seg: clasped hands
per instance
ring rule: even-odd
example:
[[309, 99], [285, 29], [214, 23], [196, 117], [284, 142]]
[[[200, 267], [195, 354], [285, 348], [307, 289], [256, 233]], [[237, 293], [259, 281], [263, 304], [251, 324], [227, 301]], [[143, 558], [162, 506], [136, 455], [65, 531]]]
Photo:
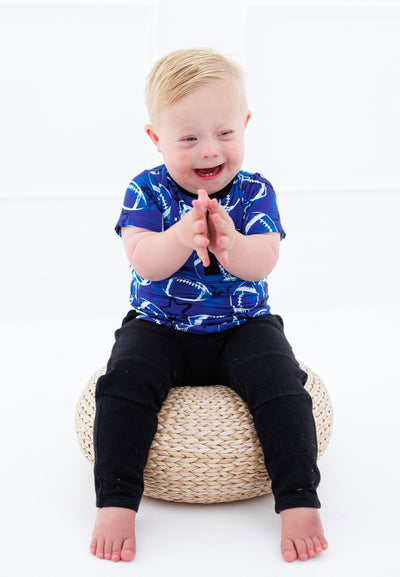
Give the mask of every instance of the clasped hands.
[[235, 242], [236, 229], [233, 222], [226, 210], [218, 204], [216, 199], [210, 199], [206, 191], [200, 188], [198, 194], [198, 198], [192, 202], [193, 209], [186, 213], [180, 222], [180, 230], [178, 234], [178, 238], [186, 247], [191, 248], [196, 251], [204, 267], [209, 266], [210, 262], [208, 250], [213, 253], [222, 266], [226, 267], [229, 263], [229, 254]]

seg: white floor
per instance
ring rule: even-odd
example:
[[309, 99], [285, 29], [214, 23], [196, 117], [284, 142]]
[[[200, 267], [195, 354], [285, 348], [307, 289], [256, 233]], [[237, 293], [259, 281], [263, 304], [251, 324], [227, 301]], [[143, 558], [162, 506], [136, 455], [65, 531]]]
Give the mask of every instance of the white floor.
[[320, 462], [323, 479], [320, 490], [322, 513], [330, 548], [323, 556], [305, 563], [285, 564], [279, 558], [279, 518], [275, 515], [271, 496], [236, 503], [204, 506], [173, 504], [144, 498], [137, 523], [138, 553], [133, 564], [104, 562], [91, 557], [88, 551], [89, 538], [95, 513], [91, 469], [80, 453], [74, 433], [74, 407], [81, 390], [92, 373], [106, 361], [118, 319], [106, 318], [93, 321], [78, 319], [15, 321], [2, 323], [0, 331], [1, 381], [2, 398], [0, 428], [2, 462], [1, 477], [0, 567], [2, 575], [40, 577], [123, 575], [191, 577], [208, 575], [221, 577], [251, 575], [338, 575], [338, 570], [345, 574], [394, 575], [400, 567], [398, 551], [400, 506], [398, 413], [400, 376], [398, 341], [400, 310], [285, 311], [286, 330], [298, 357], [320, 374], [329, 389], [335, 410], [334, 430], [330, 446]]

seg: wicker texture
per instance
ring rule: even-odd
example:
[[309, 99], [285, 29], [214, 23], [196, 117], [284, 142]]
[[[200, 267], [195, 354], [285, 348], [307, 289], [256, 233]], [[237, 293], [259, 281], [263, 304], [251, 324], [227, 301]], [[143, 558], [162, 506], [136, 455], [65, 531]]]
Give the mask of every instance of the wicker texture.
[[[271, 492], [271, 482], [265, 467], [262, 450], [247, 405], [235, 392], [224, 386], [176, 387], [171, 390], [158, 416], [158, 429], [152, 445], [144, 475], [144, 495], [169, 501], [196, 503], [227, 502], [251, 498]], [[331, 402], [324, 384], [318, 375], [300, 363], [309, 376], [305, 387], [312, 397], [320, 457], [325, 451], [330, 440], [333, 418]], [[90, 463], [94, 463], [93, 440], [92, 434], [95, 411], [94, 394], [97, 380], [104, 372], [104, 368], [95, 373], [86, 386], [77, 404], [75, 416], [76, 433], [81, 450]]]

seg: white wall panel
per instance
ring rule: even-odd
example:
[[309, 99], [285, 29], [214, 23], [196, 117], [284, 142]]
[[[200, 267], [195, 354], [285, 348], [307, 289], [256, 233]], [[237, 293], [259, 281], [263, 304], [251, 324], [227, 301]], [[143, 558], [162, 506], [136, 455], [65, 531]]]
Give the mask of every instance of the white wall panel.
[[122, 178], [126, 179], [132, 165], [143, 166], [146, 160], [144, 148], [135, 146], [132, 135], [142, 131], [145, 116], [143, 90], [145, 76], [153, 60], [157, 44], [155, 3], [142, 1], [128, 4], [77, 3], [17, 4], [8, 3], [0, 5], [0, 51], [2, 55], [0, 67], [3, 88], [0, 115], [3, 137], [0, 146], [2, 165], [0, 176], [0, 194], [44, 195], [108, 193], [119, 188]]
[[340, 1], [275, 1], [243, 2], [241, 49], [249, 77], [248, 90], [253, 117], [248, 129], [246, 166], [263, 171], [272, 181], [278, 193], [282, 217], [288, 236], [282, 245], [280, 263], [270, 278], [273, 310], [284, 312], [286, 308], [335, 308], [339, 311], [360, 307], [367, 309], [396, 307], [400, 289], [400, 244], [397, 221], [400, 210], [400, 147], [397, 135], [400, 129], [400, 82], [398, 68], [400, 49], [400, 2]]
[[321, 191], [380, 189], [400, 190], [399, 142], [397, 136], [400, 129], [400, 78], [398, 72], [400, 48], [400, 2], [362, 2], [346, 1], [291, 2], [283, 1], [244, 2], [242, 45], [249, 77], [249, 96], [254, 117], [248, 132], [258, 135], [249, 141], [248, 159], [255, 166], [262, 166], [285, 190], [300, 191], [314, 190]]
[[186, 0], [27, 0], [20, 2], [0, 0], [0, 71], [2, 83], [0, 114], [0, 318], [111, 315], [118, 321], [128, 306], [129, 272], [121, 244], [113, 231], [125, 188], [133, 174], [162, 161], [142, 129], [146, 119], [143, 92], [145, 77], [156, 58], [179, 47], [210, 46], [228, 53], [242, 61], [248, 73], [248, 97], [253, 116], [248, 128], [245, 168], [263, 171], [277, 189], [283, 221], [289, 235], [283, 244], [279, 266], [271, 277], [272, 307], [277, 312], [299, 307], [396, 306], [400, 287], [400, 248], [396, 219], [400, 211], [399, 108], [400, 1], [322, 0], [318, 1]]
[[160, 56], [172, 50], [188, 47], [212, 47], [240, 58], [241, 8], [241, 0], [159, 0], [158, 4], [159, 26], [159, 52]]

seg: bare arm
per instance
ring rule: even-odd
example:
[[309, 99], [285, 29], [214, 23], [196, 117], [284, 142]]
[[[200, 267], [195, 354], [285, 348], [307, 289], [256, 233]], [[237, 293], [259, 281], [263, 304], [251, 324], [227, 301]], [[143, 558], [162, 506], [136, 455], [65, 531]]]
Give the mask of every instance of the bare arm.
[[251, 281], [260, 280], [268, 276], [275, 266], [279, 257], [280, 239], [280, 233], [265, 233], [249, 235], [244, 235], [236, 230], [233, 222], [229, 215], [216, 201], [206, 198], [200, 190], [198, 196], [210, 212], [208, 223], [208, 233], [210, 241], [209, 250], [214, 253], [216, 257], [228, 272], [244, 280]]
[[228, 262], [225, 267], [228, 272], [244, 280], [251, 281], [261, 280], [270, 274], [276, 265], [279, 256], [280, 238], [280, 233], [268, 233], [248, 235], [244, 235], [235, 230], [235, 240], [233, 246], [228, 252]]
[[[162, 232], [154, 232], [147, 229], [131, 226], [122, 228], [121, 233], [125, 250], [130, 263], [138, 274], [150, 281], [158, 281], [169, 277], [182, 267], [194, 249], [206, 267], [209, 263], [208, 248], [227, 271], [241, 279], [250, 281], [261, 280], [273, 270], [279, 255], [280, 233], [271, 233], [244, 235], [237, 231], [231, 218], [215, 199], [210, 201], [206, 192], [199, 189], [199, 198], [193, 201], [193, 208], [189, 211], [172, 227]], [[206, 216], [209, 210], [209, 219], [207, 224]]]
[[192, 209], [188, 212], [175, 224], [170, 228], [162, 232], [154, 232], [147, 229], [131, 226], [121, 228], [121, 234], [125, 251], [131, 265], [138, 274], [150, 281], [158, 281], [169, 277], [182, 267], [194, 250], [196, 250], [205, 267], [209, 264], [209, 259], [207, 249], [209, 242], [207, 235], [206, 209], [195, 199]]

